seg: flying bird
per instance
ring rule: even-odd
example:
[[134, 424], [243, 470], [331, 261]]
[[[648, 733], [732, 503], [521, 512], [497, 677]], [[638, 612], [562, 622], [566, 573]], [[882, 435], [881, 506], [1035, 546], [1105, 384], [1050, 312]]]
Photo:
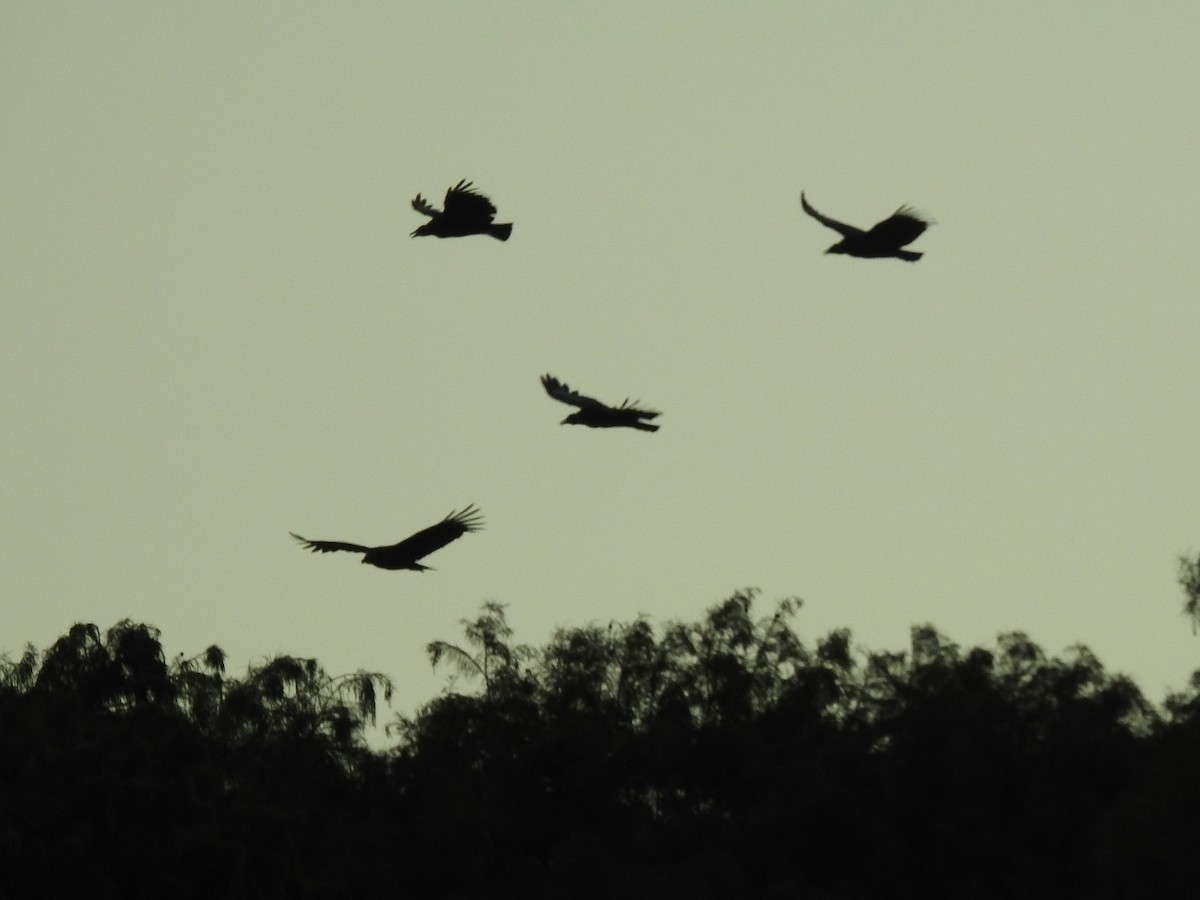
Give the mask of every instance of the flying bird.
[[631, 402], [627, 399], [617, 407], [611, 407], [595, 399], [571, 390], [569, 386], [546, 373], [540, 379], [548, 395], [561, 402], [578, 407], [578, 411], [567, 416], [560, 424], [578, 424], [593, 428], [627, 427], [650, 432], [658, 431], [660, 426], [642, 420], [657, 418], [660, 412], [642, 409], [637, 406], [638, 401]]
[[921, 235], [932, 221], [921, 218], [911, 207], [902, 206], [891, 216], [866, 231], [822, 215], [808, 203], [802, 191], [801, 201], [804, 211], [822, 224], [840, 233], [844, 239], [825, 250], [827, 254], [844, 254], [865, 258], [894, 257], [912, 262], [921, 258], [923, 253], [901, 249]]
[[461, 179], [458, 184], [448, 189], [445, 197], [443, 210], [434, 209], [419, 193], [411, 203], [415, 210], [429, 217], [430, 221], [411, 232], [411, 237], [432, 235], [440, 238], [465, 236], [475, 234], [486, 234], [505, 242], [509, 237], [513, 227], [511, 223], [496, 224], [493, 220], [497, 210], [489, 199], [475, 191], [471, 182]]
[[419, 560], [459, 538], [466, 533], [478, 531], [482, 529], [482, 516], [473, 504], [460, 512], [452, 512], [440, 522], [418, 532], [394, 545], [373, 547], [334, 541], [311, 541], [290, 531], [290, 535], [314, 553], [324, 553], [344, 551], [364, 554], [362, 561], [383, 569], [424, 571], [431, 568], [420, 564]]

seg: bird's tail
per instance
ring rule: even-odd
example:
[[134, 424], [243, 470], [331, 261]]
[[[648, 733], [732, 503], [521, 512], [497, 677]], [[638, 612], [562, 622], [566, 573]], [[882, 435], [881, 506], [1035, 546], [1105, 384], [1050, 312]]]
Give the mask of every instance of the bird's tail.
[[905, 261], [914, 262], [918, 260], [922, 257], [923, 253], [914, 251], [900, 249], [896, 251], [896, 255]]
[[510, 223], [504, 223], [502, 224], [492, 224], [488, 229], [488, 234], [502, 241], [507, 241], [512, 231], [513, 225]]

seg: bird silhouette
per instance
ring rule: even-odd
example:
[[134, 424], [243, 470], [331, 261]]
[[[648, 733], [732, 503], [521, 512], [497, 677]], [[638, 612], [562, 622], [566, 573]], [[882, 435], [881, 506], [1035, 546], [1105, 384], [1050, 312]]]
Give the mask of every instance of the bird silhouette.
[[370, 547], [345, 542], [308, 540], [290, 531], [290, 535], [314, 553], [324, 553], [344, 551], [364, 554], [362, 562], [387, 570], [406, 570], [425, 571], [431, 568], [418, 563], [420, 559], [443, 547], [467, 533], [482, 530], [482, 516], [473, 504], [460, 512], [452, 512], [440, 522], [418, 532], [394, 545]]
[[650, 432], [657, 431], [660, 426], [642, 420], [657, 418], [660, 412], [642, 409], [637, 406], [638, 401], [631, 402], [627, 399], [618, 407], [611, 407], [595, 399], [571, 390], [569, 386], [546, 373], [540, 379], [548, 395], [561, 402], [578, 407], [578, 411], [567, 416], [560, 424], [576, 424], [594, 428], [627, 427]]
[[822, 224], [840, 233], [844, 239], [825, 250], [827, 254], [843, 254], [865, 258], [893, 257], [912, 262], [921, 258], [923, 253], [900, 249], [921, 235], [932, 222], [922, 218], [910, 207], [902, 206], [891, 216], [866, 231], [822, 215], [808, 203], [802, 191], [801, 200], [803, 210]]
[[505, 242], [509, 237], [513, 227], [511, 223], [496, 224], [493, 220], [497, 210], [489, 199], [473, 190], [472, 183], [461, 179], [458, 184], [448, 189], [445, 197], [443, 210], [434, 209], [419, 193], [411, 203], [415, 210], [430, 217], [430, 221], [411, 232], [411, 237], [432, 235], [440, 238], [457, 237], [475, 234], [486, 234]]

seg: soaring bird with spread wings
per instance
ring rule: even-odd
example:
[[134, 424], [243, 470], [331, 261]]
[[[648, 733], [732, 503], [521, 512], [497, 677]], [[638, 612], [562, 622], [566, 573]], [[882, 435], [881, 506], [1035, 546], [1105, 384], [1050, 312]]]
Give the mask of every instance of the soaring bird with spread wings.
[[291, 532], [293, 537], [314, 553], [325, 553], [343, 551], [365, 554], [361, 561], [383, 569], [424, 571], [431, 568], [418, 563], [420, 559], [443, 547], [467, 533], [482, 530], [482, 516], [473, 504], [460, 512], [452, 512], [440, 522], [418, 532], [394, 545], [373, 547], [334, 541], [311, 541]]
[[461, 179], [458, 184], [448, 189], [445, 197], [443, 210], [434, 209], [419, 193], [411, 203], [415, 210], [429, 217], [430, 221], [411, 232], [411, 237], [431, 235], [440, 238], [465, 236], [475, 234], [488, 234], [502, 241], [507, 241], [513, 228], [511, 223], [496, 224], [493, 220], [497, 210], [489, 199], [473, 190], [472, 183]]
[[802, 191], [801, 200], [803, 210], [822, 224], [840, 233], [844, 239], [828, 248], [825, 252], [867, 258], [893, 257], [913, 262], [921, 258], [923, 253], [901, 249], [921, 235], [932, 222], [922, 218], [910, 207], [902, 206], [896, 213], [865, 231], [822, 215], [808, 203]]
[[577, 407], [578, 411], [567, 416], [560, 424], [578, 424], [593, 428], [627, 427], [650, 432], [657, 431], [660, 426], [642, 420], [657, 418], [660, 412], [642, 409], [637, 406], [638, 401], [630, 402], [627, 398], [619, 407], [611, 407], [595, 399], [571, 390], [569, 386], [546, 373], [541, 378], [542, 384], [549, 395], [556, 400]]

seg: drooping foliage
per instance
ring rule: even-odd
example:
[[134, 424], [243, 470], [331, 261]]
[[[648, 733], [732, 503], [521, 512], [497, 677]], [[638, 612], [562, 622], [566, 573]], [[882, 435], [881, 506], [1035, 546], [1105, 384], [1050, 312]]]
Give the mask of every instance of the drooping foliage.
[[1183, 555], [1179, 560], [1179, 582], [1184, 591], [1187, 598], [1184, 608], [1184, 612], [1191, 620], [1194, 635], [1200, 623], [1200, 553], [1194, 559]]
[[30, 647], [18, 662], [0, 665], [0, 896], [159, 897], [310, 897], [313, 885], [323, 885], [322, 896], [367, 886], [360, 877], [369, 863], [359, 826], [373, 815], [365, 788], [382, 772], [382, 762], [365, 747], [364, 728], [375, 715], [376, 691], [390, 695], [391, 684], [382, 674], [362, 672], [332, 679], [315, 661], [282, 656], [252, 667], [243, 679], [227, 679], [221, 649], [212, 646], [195, 658], [166, 662], [156, 629], [124, 620], [103, 633], [94, 625], [77, 624], [40, 656]]
[[365, 735], [393, 686], [378, 672], [329, 676], [315, 660], [278, 655], [232, 678], [218, 646], [167, 662], [156, 629], [124, 621], [107, 630], [78, 624], [46, 650], [0, 660], [0, 896], [341, 897], [345, 896], [708, 897], [738, 896], [856, 898], [922, 890], [933, 897], [1188, 896], [1200, 810], [1200, 678], [1155, 710], [1123, 676], [1110, 674], [1085, 647], [1050, 657], [1024, 633], [1002, 634], [994, 646], [963, 649], [928, 625], [916, 626], [904, 651], [874, 652], [857, 648], [846, 629], [807, 641], [794, 628], [801, 602], [788, 599], [762, 615], [744, 590], [713, 607], [698, 622], [614, 622], [563, 627], [540, 648], [515, 643], [502, 604], [489, 603], [463, 624], [463, 640], [429, 642], [429, 660], [452, 674], [446, 691], [389, 728], [391, 747], [372, 750]]

